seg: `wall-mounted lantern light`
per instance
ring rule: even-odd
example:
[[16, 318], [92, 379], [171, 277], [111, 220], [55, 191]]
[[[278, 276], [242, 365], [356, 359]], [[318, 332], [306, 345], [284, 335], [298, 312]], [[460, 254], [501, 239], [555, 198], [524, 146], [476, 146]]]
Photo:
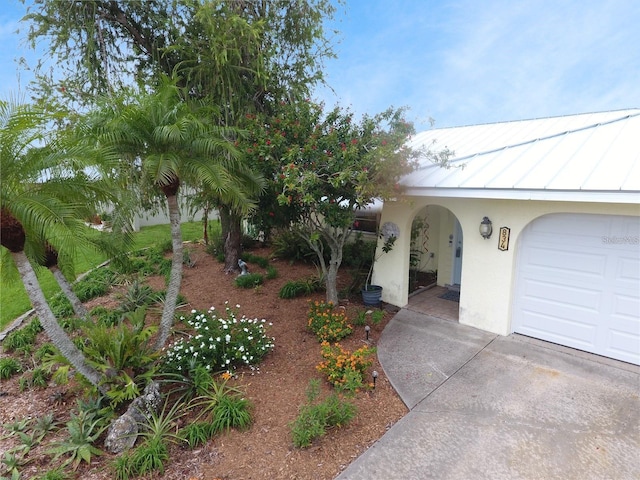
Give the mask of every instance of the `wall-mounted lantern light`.
[[492, 224], [491, 220], [487, 217], [485, 216], [480, 224], [479, 229], [479, 231], [481, 235], [484, 239], [489, 239], [492, 233]]

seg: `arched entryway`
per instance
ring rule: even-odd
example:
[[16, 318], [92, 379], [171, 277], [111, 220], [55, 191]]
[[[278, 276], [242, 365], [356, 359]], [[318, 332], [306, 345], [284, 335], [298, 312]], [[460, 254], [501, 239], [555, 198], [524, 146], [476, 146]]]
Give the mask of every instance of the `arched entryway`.
[[416, 213], [412, 223], [409, 270], [409, 302], [407, 308], [436, 317], [458, 322], [459, 304], [459, 294], [462, 287], [463, 233], [460, 223], [454, 214], [446, 208], [438, 205], [428, 205]]

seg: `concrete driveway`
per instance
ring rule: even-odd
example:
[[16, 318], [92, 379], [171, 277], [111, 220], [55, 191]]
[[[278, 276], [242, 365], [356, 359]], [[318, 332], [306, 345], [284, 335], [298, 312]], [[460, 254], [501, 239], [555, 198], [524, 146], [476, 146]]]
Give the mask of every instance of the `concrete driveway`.
[[640, 367], [616, 361], [516, 335], [502, 337], [444, 320], [437, 319], [402, 309], [386, 328], [378, 344], [378, 354], [386, 375], [411, 411], [338, 476], [336, 480], [489, 479], [595, 479], [640, 479]]

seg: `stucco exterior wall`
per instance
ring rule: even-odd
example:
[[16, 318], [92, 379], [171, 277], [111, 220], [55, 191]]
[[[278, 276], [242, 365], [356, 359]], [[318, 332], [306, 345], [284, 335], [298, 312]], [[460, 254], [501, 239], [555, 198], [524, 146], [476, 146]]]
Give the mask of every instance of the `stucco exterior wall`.
[[[408, 299], [408, 273], [411, 223], [415, 215], [427, 205], [438, 205], [449, 210], [460, 222], [464, 236], [459, 319], [460, 323], [503, 335], [511, 333], [511, 308], [520, 234], [529, 222], [545, 214], [558, 213], [581, 213], [627, 215], [640, 216], [640, 205], [634, 204], [587, 203], [430, 197], [408, 197], [398, 201], [384, 203], [381, 222], [394, 222], [400, 227], [400, 235], [392, 251], [380, 257], [374, 268], [373, 282], [384, 287], [382, 299], [386, 302], [401, 307], [406, 306]], [[448, 264], [445, 251], [452, 224], [448, 215], [441, 215], [439, 238], [440, 249], [438, 257], [439, 283], [441, 270]], [[489, 216], [493, 225], [493, 234], [489, 240], [483, 239], [477, 231], [483, 216]], [[510, 228], [509, 250], [505, 251], [498, 250], [498, 229], [504, 226]], [[452, 274], [443, 271], [443, 280]]]

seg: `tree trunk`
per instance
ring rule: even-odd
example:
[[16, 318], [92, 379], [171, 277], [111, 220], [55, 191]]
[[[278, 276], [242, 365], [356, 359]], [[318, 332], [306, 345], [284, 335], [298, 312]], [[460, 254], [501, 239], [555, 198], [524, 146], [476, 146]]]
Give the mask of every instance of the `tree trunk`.
[[241, 248], [242, 232], [241, 225], [242, 217], [224, 206], [220, 210], [220, 216], [221, 220], [224, 244], [225, 264], [224, 270], [226, 274], [239, 271], [238, 260], [240, 258]]
[[89, 319], [89, 312], [73, 291], [71, 285], [57, 265], [49, 267], [49, 268], [61, 289], [70, 302], [76, 315], [80, 318], [85, 319]]
[[342, 258], [344, 242], [342, 239], [338, 239], [338, 243], [330, 242], [331, 250], [329, 265], [326, 274], [326, 301], [335, 304], [333, 305], [338, 305], [339, 301], [337, 286], [337, 279], [338, 271], [342, 261]]
[[98, 371], [88, 365], [82, 352], [78, 349], [58, 323], [46, 300], [33, 268], [24, 252], [24, 251], [11, 253], [33, 307], [47, 336], [74, 368], [102, 393], [106, 393], [104, 389], [99, 385], [102, 378]]
[[181, 287], [183, 258], [183, 249], [181, 232], [180, 227], [180, 212], [177, 195], [168, 195], [167, 200], [170, 222], [173, 254], [172, 255], [172, 263], [168, 286], [160, 323], [159, 334], [155, 347], [158, 350], [162, 349], [170, 333], [173, 323], [178, 295]]
[[202, 218], [203, 226], [203, 239], [205, 246], [209, 246], [208, 224], [208, 219], [209, 209], [208, 202], [203, 208], [203, 214]]

